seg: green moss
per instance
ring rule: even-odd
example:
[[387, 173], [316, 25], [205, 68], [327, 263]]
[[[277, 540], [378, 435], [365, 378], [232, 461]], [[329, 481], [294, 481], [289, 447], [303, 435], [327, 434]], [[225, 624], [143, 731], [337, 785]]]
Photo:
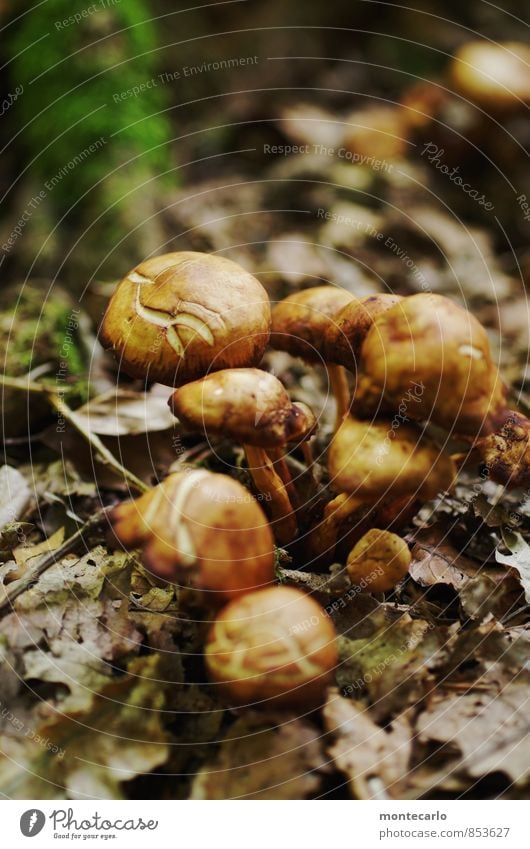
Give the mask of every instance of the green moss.
[[[81, 315], [66, 293], [55, 286], [51, 295], [47, 298], [42, 286], [36, 283], [11, 287], [3, 292], [0, 298], [0, 347], [4, 352], [2, 371], [10, 377], [20, 377], [46, 363], [49, 367], [40, 380], [68, 388], [68, 403], [75, 408], [88, 399], [90, 392], [88, 373], [90, 354], [79, 326]], [[35, 426], [41, 426], [50, 416], [50, 406], [41, 398], [33, 396], [28, 404], [28, 397], [21, 390], [3, 389], [4, 422], [9, 435], [23, 433]]]
[[[25, 145], [30, 172], [44, 187], [56, 208], [64, 211], [88, 192], [88, 204], [94, 205], [93, 193], [102, 200], [95, 204], [103, 212], [121, 195], [125, 184], [130, 188], [168, 168], [167, 144], [169, 137], [168, 121], [164, 115], [157, 114], [165, 106], [164, 89], [157, 77], [157, 39], [149, 5], [145, 0], [97, 0], [89, 4], [84, 0], [46, 0], [13, 25], [9, 47], [13, 60], [10, 67], [13, 83], [24, 86], [24, 91], [14, 107], [15, 119], [24, 129], [21, 144]], [[153, 80], [157, 82], [137, 96], [116, 100], [123, 92]], [[71, 20], [76, 14], [81, 16], [79, 23]], [[119, 178], [111, 173], [121, 167]]]

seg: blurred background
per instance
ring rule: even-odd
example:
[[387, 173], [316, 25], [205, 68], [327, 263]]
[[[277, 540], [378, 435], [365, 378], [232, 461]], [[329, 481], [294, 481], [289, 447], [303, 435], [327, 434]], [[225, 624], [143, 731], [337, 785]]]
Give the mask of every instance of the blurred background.
[[[402, 7], [374, 0], [340, 0], [303, 4], [289, 0], [232, 0], [185, 9], [186, 4], [152, 0], [53, 0], [42, 3], [1, 0], [2, 130], [0, 239], [4, 280], [39, 276], [59, 280], [72, 292], [82, 293], [87, 285], [120, 277], [135, 263], [151, 253], [184, 247], [229, 251], [233, 259], [248, 257], [254, 269], [283, 265], [267, 256], [267, 240], [293, 230], [316, 235], [323, 222], [295, 210], [332, 205], [338, 198], [372, 212], [389, 211], [388, 203], [433, 203], [433, 195], [421, 194], [427, 184], [438, 198], [433, 207], [474, 224], [488, 228], [495, 252], [516, 253], [525, 275], [527, 223], [513, 195], [530, 194], [525, 150], [530, 134], [528, 120], [516, 110], [500, 120], [452, 91], [446, 76], [452, 54], [467, 41], [480, 37], [497, 41], [519, 40], [526, 35], [519, 2], [506, 2], [503, 9], [481, 0], [469, 4], [432, 0]], [[332, 156], [302, 157], [265, 154], [263, 146], [310, 142], [332, 145], [345, 129], [352, 128], [351, 113], [400, 103], [415, 85], [431, 82], [435, 87], [419, 94], [422, 112], [435, 116], [398, 135], [406, 141], [379, 157], [407, 162], [408, 178]], [[495, 214], [501, 223], [440, 174], [420, 155], [425, 143], [433, 140], [474, 186], [495, 196]], [[502, 271], [519, 271], [513, 255]], [[292, 244], [285, 260], [289, 265], [298, 257]], [[363, 273], [374, 273], [374, 263], [368, 260]], [[301, 256], [297, 273], [306, 274]], [[341, 243], [346, 253], [355, 246]], [[438, 251], [431, 241], [427, 253]]]

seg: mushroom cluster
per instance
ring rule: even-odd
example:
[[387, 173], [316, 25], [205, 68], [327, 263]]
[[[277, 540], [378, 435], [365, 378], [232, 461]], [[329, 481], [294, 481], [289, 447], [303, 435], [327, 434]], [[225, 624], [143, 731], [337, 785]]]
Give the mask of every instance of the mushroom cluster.
[[[439, 295], [425, 293], [404, 297], [388, 293], [359, 298], [332, 284], [294, 293], [272, 307], [260, 282], [229, 260], [187, 252], [158, 257], [141, 264], [120, 283], [109, 305], [102, 326], [103, 340], [116, 352], [121, 366], [132, 376], [164, 382], [173, 388], [168, 404], [184, 432], [241, 445], [253, 491], [231, 476], [196, 467], [174, 471], [136, 500], [119, 504], [109, 513], [113, 544], [139, 550], [143, 565], [159, 579], [178, 585], [216, 617], [206, 642], [205, 661], [211, 680], [232, 703], [312, 708], [321, 701], [337, 660], [334, 626], [320, 604], [299, 589], [275, 585], [275, 543], [287, 547], [301, 569], [340, 560], [350, 581], [368, 592], [391, 592], [407, 573], [411, 557], [405, 541], [398, 534], [422, 504], [455, 485], [460, 461], [478, 457], [494, 480], [515, 485], [530, 483], [530, 423], [522, 414], [508, 409], [507, 391], [494, 362], [484, 327], [466, 310]], [[312, 464], [309, 443], [317, 433], [317, 420], [306, 404], [292, 399], [280, 380], [259, 366], [267, 345], [326, 370], [336, 403], [336, 425], [327, 449], [327, 469], [320, 471], [315, 505], [306, 510], [297, 479], [292, 476], [291, 449], [299, 447], [308, 467]], [[449, 438], [469, 444], [469, 451], [451, 456], [446, 448]]]
[[206, 642], [205, 660], [212, 679], [232, 703], [312, 708], [323, 702], [337, 659], [334, 627], [322, 607], [302, 590], [275, 586], [275, 539], [282, 544], [291, 543], [298, 533], [296, 493], [285, 456], [288, 445], [305, 445], [318, 427], [314, 414], [305, 404], [293, 402], [279, 379], [258, 367], [269, 340], [271, 315], [269, 298], [258, 280], [229, 260], [187, 251], [158, 257], [138, 265], [118, 286], [108, 306], [101, 329], [102, 341], [116, 353], [121, 368], [132, 377], [161, 382], [176, 388], [168, 401], [183, 430], [212, 438], [228, 438], [243, 445], [254, 488], [268, 505], [271, 524], [254, 495], [233, 477], [198, 468], [172, 472], [140, 498], [119, 504], [109, 512], [109, 541], [128, 550], [139, 550], [143, 566], [159, 579], [181, 587], [185, 595], [217, 616]]

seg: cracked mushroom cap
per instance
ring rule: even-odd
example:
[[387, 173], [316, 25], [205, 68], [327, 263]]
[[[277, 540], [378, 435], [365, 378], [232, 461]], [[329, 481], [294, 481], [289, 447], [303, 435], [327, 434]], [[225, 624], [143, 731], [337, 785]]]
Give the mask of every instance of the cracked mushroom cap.
[[204, 433], [208, 436], [227, 436], [246, 444], [267, 448], [283, 446], [287, 443], [310, 438], [316, 427], [316, 419], [310, 409], [302, 403], [293, 403], [283, 385], [274, 375], [258, 369], [230, 369], [217, 372], [181, 387], [174, 392], [169, 400], [170, 409], [188, 431]]
[[363, 342], [377, 317], [402, 300], [402, 296], [386, 293], [368, 296], [358, 300], [354, 298], [342, 308], [335, 318], [334, 322], [328, 325], [325, 334], [325, 349], [326, 357], [329, 361], [342, 365], [352, 372], [356, 372]]
[[180, 385], [203, 375], [210, 370], [258, 364], [268, 343], [270, 328], [270, 303], [266, 291], [257, 279], [234, 262], [221, 257], [195, 252], [176, 252], [149, 259], [137, 266], [119, 284], [108, 305], [100, 331], [102, 344], [115, 352], [121, 368], [132, 377], [154, 380], [169, 385]]
[[334, 318], [344, 305], [353, 300], [353, 295], [341, 288], [328, 285], [316, 287], [292, 294], [274, 306], [272, 312], [271, 346], [278, 350], [286, 351], [294, 356], [299, 356], [310, 362], [322, 362], [322, 346], [326, 331], [333, 322]]
[[506, 389], [493, 362], [486, 331], [473, 315], [444, 296], [427, 293], [421, 293], [403, 299], [393, 307], [377, 317], [362, 346], [356, 407], [365, 414], [376, 409], [383, 398], [391, 412], [404, 411], [408, 419], [431, 421], [456, 434], [474, 436], [493, 432], [506, 408]]
[[530, 101], [530, 47], [526, 44], [518, 42], [489, 43], [485, 39], [465, 43], [455, 54], [450, 66], [450, 78], [454, 86], [462, 95], [480, 106], [501, 110], [521, 106]]
[[247, 489], [231, 477], [199, 469], [171, 474], [160, 484], [138, 499], [120, 504], [111, 511], [112, 540], [127, 549], [140, 548], [142, 561], [148, 570], [163, 579], [199, 590], [210, 603], [222, 603], [248, 592], [269, 585], [274, 579], [274, 544], [271, 529], [261, 508]]
[[364, 503], [373, 503], [382, 498], [405, 496], [423, 497], [426, 501], [445, 490], [450, 489], [456, 477], [456, 467], [452, 459], [446, 455], [433, 443], [423, 438], [419, 429], [411, 425], [401, 424], [394, 428], [391, 421], [360, 421], [348, 415], [336, 432], [329, 449], [329, 470], [333, 487], [339, 492], [353, 495]]
[[220, 686], [220, 690], [232, 704], [264, 708], [277, 707], [297, 707], [308, 710], [323, 704], [326, 688], [332, 679], [334, 669], [338, 661], [335, 630], [331, 620], [317, 602], [300, 590], [290, 587], [280, 586], [249, 594], [225, 607], [219, 614], [210, 632], [206, 646], [205, 659], [210, 678]]

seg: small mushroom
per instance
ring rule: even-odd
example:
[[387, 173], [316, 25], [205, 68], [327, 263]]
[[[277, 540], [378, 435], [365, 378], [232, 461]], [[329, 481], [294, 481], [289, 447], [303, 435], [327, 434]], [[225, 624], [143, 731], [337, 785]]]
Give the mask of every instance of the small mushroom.
[[[284, 387], [276, 377], [258, 369], [230, 369], [214, 373], [179, 388], [172, 394], [169, 403], [173, 413], [188, 431], [203, 433], [208, 436], [226, 436], [241, 442], [245, 449], [249, 470], [258, 489], [269, 497], [271, 512], [277, 537], [284, 544], [292, 541], [297, 532], [297, 524], [289, 492], [291, 480], [282, 452], [288, 442], [305, 441], [314, 433], [316, 426], [315, 416], [305, 405], [292, 403]], [[280, 449], [280, 454], [274, 458], [279, 470], [278, 474], [266, 449], [273, 451]]]
[[270, 328], [270, 304], [266, 291], [256, 278], [235, 263], [222, 257], [195, 252], [176, 252], [148, 259], [131, 271], [118, 286], [110, 301], [102, 323], [100, 337], [104, 346], [113, 349], [123, 370], [133, 377], [157, 381], [169, 385], [180, 385], [203, 375], [207, 372], [232, 367], [258, 365], [268, 343]]
[[324, 349], [328, 359], [343, 366], [351, 372], [356, 373], [363, 343], [369, 331], [377, 317], [401, 301], [403, 297], [387, 293], [383, 293], [366, 297], [358, 300], [353, 299], [343, 307], [335, 317], [334, 322], [326, 327]]
[[455, 54], [449, 70], [450, 79], [455, 88], [465, 97], [481, 107], [500, 112], [521, 108], [530, 101], [530, 47], [526, 44], [518, 42], [508, 42], [492, 43], [485, 40], [476, 40], [464, 44]]
[[506, 389], [493, 362], [486, 331], [473, 315], [443, 296], [430, 293], [420, 293], [403, 299], [394, 306], [377, 316], [362, 345], [358, 387], [355, 400], [355, 411], [366, 417], [383, 407], [390, 414], [399, 413], [408, 419], [430, 421], [459, 436], [476, 436], [494, 432], [506, 409]]
[[282, 586], [251, 593], [227, 605], [218, 615], [207, 640], [205, 656], [207, 669], [211, 678], [232, 705], [265, 708], [297, 708], [308, 711], [323, 704], [327, 685], [331, 683], [334, 669], [338, 661], [335, 629], [327, 614], [316, 601], [298, 589]]
[[348, 556], [346, 567], [352, 584], [365, 588], [367, 592], [381, 593], [391, 590], [407, 575], [411, 561], [411, 554], [407, 545], [403, 539], [390, 531], [373, 528], [366, 533], [355, 545]]
[[335, 317], [343, 307], [354, 299], [350, 293], [343, 289], [329, 285], [316, 287], [292, 294], [274, 306], [272, 312], [272, 327], [270, 340], [272, 347], [302, 358], [307, 362], [323, 364], [326, 368], [329, 381], [337, 406], [337, 424], [341, 421], [350, 404], [350, 393], [346, 375], [341, 367], [327, 361], [323, 348], [326, 332], [334, 325]]
[[260, 507], [249, 491], [231, 477], [199, 469], [171, 474], [160, 484], [137, 499], [120, 504], [109, 513], [112, 531], [111, 540], [127, 549], [140, 548], [142, 561], [148, 570], [165, 580], [198, 590], [209, 603], [219, 604], [270, 584], [274, 579], [274, 545], [271, 529]]
[[339, 493], [325, 508], [323, 520], [311, 531], [308, 546], [313, 556], [332, 553], [337, 543], [342, 526], [348, 518], [368, 505], [381, 506], [391, 499], [399, 503], [399, 509], [406, 512], [408, 502], [418, 499], [429, 500], [440, 492], [451, 488], [456, 478], [456, 465], [450, 457], [442, 453], [436, 445], [423, 437], [419, 429], [409, 424], [400, 424], [394, 428], [391, 421], [361, 421], [350, 416], [346, 417], [331, 442], [328, 459], [331, 484]]
[[509, 410], [501, 427], [493, 433], [478, 440], [472, 448], [472, 454], [478, 453], [484, 465], [487, 477], [502, 484], [512, 487], [522, 486], [527, 488], [530, 484], [530, 420], [517, 411]]

